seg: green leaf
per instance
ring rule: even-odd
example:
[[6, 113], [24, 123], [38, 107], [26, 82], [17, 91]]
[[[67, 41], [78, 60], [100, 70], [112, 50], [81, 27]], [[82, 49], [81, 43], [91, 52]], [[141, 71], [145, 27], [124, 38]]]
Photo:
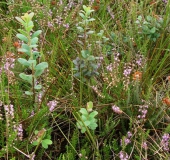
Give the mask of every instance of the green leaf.
[[90, 8], [92, 7], [88, 7], [84, 5], [83, 4], [83, 8], [86, 13], [87, 16], [89, 16], [91, 12], [95, 11]]
[[83, 125], [83, 123], [82, 122], [78, 120], [76, 124], [79, 129], [81, 129]]
[[96, 129], [98, 125], [95, 123], [91, 123], [88, 127], [93, 130], [95, 130]]
[[37, 60], [33, 60], [29, 59], [28, 62], [30, 65], [30, 67], [29, 67], [31, 70], [35, 67], [37, 62], [35, 61]]
[[86, 121], [87, 120], [87, 116], [83, 115], [81, 117], [82, 121]]
[[89, 35], [94, 33], [94, 31], [88, 31], [87, 34]]
[[97, 35], [97, 36], [102, 37], [104, 33], [104, 30], [100, 30], [99, 34], [98, 32]]
[[21, 34], [17, 34], [16, 36], [21, 40], [25, 42], [28, 42], [28, 39], [25, 35]]
[[32, 144], [32, 145], [37, 146], [38, 145], [38, 141], [34, 141]]
[[19, 48], [18, 50], [19, 52], [28, 53], [28, 50], [27, 50], [23, 48]]
[[79, 14], [84, 20], [86, 18], [84, 14], [83, 13], [79, 13]]
[[90, 22], [96, 20], [93, 18], [91, 18], [87, 20]]
[[86, 107], [88, 112], [91, 112], [93, 108], [93, 102], [91, 101], [87, 103], [87, 107]]
[[90, 121], [85, 121], [84, 123], [86, 126], [90, 125]]
[[30, 52], [31, 50], [29, 46], [27, 44], [23, 43], [20, 49], [18, 49], [18, 51], [23, 52], [30, 56]]
[[95, 59], [95, 57], [91, 55], [89, 56], [88, 56], [87, 60], [90, 61], [94, 61]]
[[29, 27], [30, 26], [34, 26], [33, 22], [31, 21], [29, 21], [27, 25]]
[[52, 143], [53, 142], [49, 139], [44, 139], [43, 141], [42, 139], [42, 143], [47, 143], [45, 144], [51, 145]]
[[48, 63], [46, 62], [42, 62], [38, 64], [35, 68], [36, 71], [35, 74], [36, 77], [40, 76], [44, 71], [44, 69], [48, 67]]
[[156, 38], [153, 38], [153, 41], [156, 42]]
[[48, 63], [46, 62], [42, 62], [38, 64], [35, 68], [35, 70], [40, 70], [44, 69], [48, 67]]
[[18, 58], [18, 63], [19, 61], [22, 65], [26, 66], [30, 66], [30, 64], [26, 59], [22, 58]]
[[88, 115], [88, 113], [86, 109], [85, 108], [81, 108], [79, 112], [83, 114], [84, 115]]
[[33, 59], [37, 59], [40, 55], [39, 53], [41, 52], [35, 51], [32, 52], [33, 56]]
[[43, 148], [47, 149], [49, 144], [50, 146], [52, 143], [53, 142], [49, 139], [44, 139], [43, 141], [42, 139], [42, 143], [41, 141]]
[[150, 34], [151, 32], [152, 34], [156, 32], [156, 28], [154, 27], [150, 30]]
[[25, 92], [26, 95], [31, 95], [29, 96], [33, 95], [33, 92], [27, 91], [26, 91]]
[[30, 45], [30, 48], [35, 48], [39, 45]]
[[42, 88], [42, 85], [37, 85], [33, 88], [38, 90]]
[[142, 27], [143, 31], [147, 32], [149, 30], [148, 26], [144, 25]]
[[152, 18], [151, 16], [148, 16], [146, 17], [147, 21], [151, 22]]
[[149, 26], [150, 22], [146, 21], [145, 22], [144, 20], [143, 25], [145, 25]]
[[46, 139], [51, 139], [51, 135], [48, 134], [46, 137]]
[[48, 148], [48, 144], [42, 142], [42, 147], [46, 149]]
[[90, 54], [91, 53], [87, 50], [83, 50], [81, 51], [82, 57], [86, 59]]
[[26, 31], [30, 32], [34, 26], [33, 24], [32, 26], [28, 26], [26, 29]]
[[30, 12], [32, 13], [28, 14], [29, 16], [29, 20], [31, 20], [33, 18], [34, 14], [34, 12]]
[[25, 73], [21, 73], [19, 74], [20, 78], [22, 78], [24, 80], [28, 81], [31, 85], [32, 83], [32, 75], [26, 75]]
[[84, 127], [82, 127], [81, 132], [81, 133], [85, 133], [86, 132], [86, 128]]
[[34, 32], [31, 38], [33, 39], [34, 37], [38, 37], [42, 32], [42, 30], [36, 30], [38, 31]]
[[92, 114], [91, 112], [89, 116], [91, 117], [95, 117], [98, 113], [97, 111], [93, 111]]
[[21, 18], [17, 17], [15, 17], [17, 20], [18, 21], [23, 25], [25, 26], [26, 24]]
[[142, 16], [138, 16], [137, 20], [138, 19], [140, 22], [142, 20]]
[[27, 37], [28, 36], [27, 32], [21, 29], [18, 29], [18, 31], [22, 34]]
[[[83, 6], [84, 11], [87, 11], [88, 9], [88, 7], [84, 5]], [[90, 7], [89, 8], [90, 10]]]
[[84, 32], [84, 29], [82, 27], [78, 26], [77, 28], [80, 32]]
[[35, 38], [31, 39], [31, 45], [35, 45], [38, 41], [38, 38], [37, 37], [33, 37]]
[[37, 77], [41, 75], [44, 71], [44, 69], [40, 70], [36, 70], [35, 75], [35, 77]]

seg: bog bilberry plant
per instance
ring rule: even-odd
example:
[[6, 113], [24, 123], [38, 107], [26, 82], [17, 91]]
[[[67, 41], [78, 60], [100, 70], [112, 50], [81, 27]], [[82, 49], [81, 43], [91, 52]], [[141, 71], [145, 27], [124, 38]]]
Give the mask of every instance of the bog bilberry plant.
[[100, 75], [99, 74], [97, 70], [98, 70], [98, 65], [96, 63], [96, 59], [97, 61], [98, 57], [94, 57], [88, 50], [82, 50], [81, 52], [82, 56], [81, 58], [77, 57], [73, 62], [75, 66], [76, 67], [72, 69], [76, 72], [74, 75], [75, 77], [80, 78], [82, 75], [82, 78], [84, 82], [87, 78], [87, 80], [96, 75]]
[[143, 19], [142, 16], [138, 16], [138, 17], [135, 23], [137, 24], [139, 29], [139, 33], [142, 35], [146, 35], [149, 39], [155, 42], [157, 39], [158, 37], [159, 39], [161, 27], [163, 23], [163, 19], [161, 18], [157, 19], [157, 18], [151, 16], [147, 16], [146, 19]]
[[[83, 6], [83, 10], [81, 10], [79, 14], [82, 19], [82, 21], [80, 21], [77, 27], [78, 31], [78, 36], [80, 40], [78, 40], [78, 44], [79, 42], [83, 49], [81, 52], [81, 53], [73, 62], [75, 66], [73, 69], [75, 72], [74, 76], [78, 78], [82, 78], [83, 81], [99, 74], [97, 71], [99, 67], [99, 65], [95, 62], [100, 59], [99, 57], [95, 57], [92, 53], [90, 48], [91, 44], [89, 40], [89, 36], [90, 36], [96, 32], [90, 29], [90, 23], [94, 21], [96, 19], [92, 18], [91, 17], [91, 13], [95, 11], [90, 8], [92, 7], [88, 7], [84, 5]], [[102, 31], [97, 35], [103, 38], [103, 41], [107, 41], [107, 38], [103, 36], [103, 32]], [[98, 43], [103, 43], [100, 41], [98, 41]]]
[[30, 95], [34, 95], [34, 103], [35, 101], [35, 95], [38, 90], [42, 89], [42, 85], [40, 84], [38, 84], [38, 79], [44, 71], [48, 66], [48, 63], [46, 62], [37, 63], [37, 58], [40, 58], [40, 53], [38, 52], [33, 49], [38, 47], [37, 42], [38, 44], [38, 35], [40, 35], [42, 31], [40, 30], [33, 32], [33, 29], [34, 25], [32, 19], [34, 15], [34, 13], [33, 12], [29, 13], [27, 13], [23, 16], [20, 17], [16, 17], [16, 18], [24, 28], [25, 29], [18, 29], [19, 32], [21, 32], [17, 34], [17, 37], [23, 42], [21, 46], [22, 47], [18, 49], [18, 51], [26, 53], [29, 58], [28, 59], [28, 60], [24, 58], [18, 58], [18, 61], [23, 65], [31, 70], [31, 74], [20, 73], [19, 75], [22, 79], [26, 81], [31, 85], [31, 89], [29, 91], [25, 91], [25, 94]]

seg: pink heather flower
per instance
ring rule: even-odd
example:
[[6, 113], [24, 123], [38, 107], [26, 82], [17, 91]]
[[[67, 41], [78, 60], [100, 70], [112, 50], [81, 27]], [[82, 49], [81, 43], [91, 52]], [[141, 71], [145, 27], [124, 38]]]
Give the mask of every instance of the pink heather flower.
[[164, 151], [169, 151], [169, 145], [170, 135], [167, 133], [165, 133], [162, 137], [162, 139], [160, 143], [161, 146]]
[[126, 138], [124, 139], [125, 145], [129, 145], [127, 144], [131, 143], [130, 139]]
[[119, 151], [119, 156], [120, 160], [128, 160], [129, 157], [127, 153], [123, 151], [121, 151], [120, 153]]
[[146, 142], [143, 142], [142, 145], [142, 149], [143, 147], [146, 151], [148, 148], [148, 146]]
[[107, 8], [107, 10], [108, 12], [112, 18], [113, 19], [114, 19], [114, 15], [109, 5]]
[[131, 138], [132, 137], [132, 133], [129, 131], [127, 132], [128, 138]]
[[18, 132], [18, 134], [17, 134], [20, 140], [24, 139], [23, 138], [23, 131], [22, 124], [19, 124], [17, 128]]
[[53, 26], [52, 22], [48, 22], [48, 24], [47, 24], [49, 28], [52, 28]]
[[14, 68], [14, 64], [15, 60], [14, 58], [6, 58], [6, 61], [4, 65], [4, 68], [6, 71], [10, 69], [10, 68]]
[[138, 110], [140, 113], [137, 117], [140, 119], [145, 119], [146, 117], [146, 115], [148, 111], [147, 108], [148, 110], [148, 105], [142, 105], [138, 108], [140, 109]]
[[113, 105], [115, 106], [112, 106], [112, 110], [116, 113], [118, 114], [122, 114], [123, 111], [117, 106]]
[[33, 110], [32, 111], [30, 117], [31, 115], [31, 117], [35, 115], [33, 114], [35, 114]]
[[167, 4], [168, 2], [168, 0], [162, 0], [163, 3]]
[[106, 68], [109, 72], [112, 72], [113, 68], [113, 64], [111, 64], [113, 63], [109, 64]]
[[12, 119], [14, 118], [14, 109], [12, 104], [8, 105], [4, 105], [4, 110], [5, 108], [6, 115]]
[[124, 145], [126, 146], [127, 145], [131, 143], [131, 140], [128, 138], [123, 138], [125, 139], [121, 139], [120, 142], [121, 146]]
[[62, 27], [65, 27], [67, 30], [69, 28], [69, 24], [67, 23], [62, 25], [64, 26]]
[[123, 73], [124, 76], [126, 77], [130, 75], [132, 70], [131, 68], [126, 68]]
[[57, 105], [57, 101], [55, 100], [51, 101], [50, 100], [47, 104], [47, 105], [49, 108], [50, 112], [52, 112]]
[[23, 131], [22, 124], [17, 125], [19, 126], [15, 125], [14, 126], [14, 130], [17, 134], [19, 140], [22, 140], [23, 138]]
[[42, 91], [43, 92], [39, 92], [37, 96], [37, 99], [38, 103], [41, 103], [44, 92]]

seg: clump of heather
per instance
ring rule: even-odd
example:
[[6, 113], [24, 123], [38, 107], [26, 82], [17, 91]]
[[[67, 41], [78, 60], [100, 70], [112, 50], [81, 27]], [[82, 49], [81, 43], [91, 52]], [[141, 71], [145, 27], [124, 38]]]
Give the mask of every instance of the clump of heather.
[[17, 124], [15, 121], [15, 115], [14, 106], [12, 104], [6, 105], [4, 103], [3, 108], [4, 106], [5, 116], [7, 130], [9, 130], [9, 134], [8, 132], [9, 135], [6, 135], [6, 138], [8, 138], [14, 134], [15, 134], [16, 138], [14, 139], [16, 143], [18, 139], [19, 140], [22, 141], [23, 137], [23, 128], [21, 123]]
[[120, 58], [119, 60], [120, 54], [119, 52], [115, 52], [113, 48], [112, 50], [113, 52], [112, 57], [113, 55], [113, 62], [107, 65], [106, 67], [106, 71], [107, 72], [103, 73], [103, 78], [106, 83], [108, 83], [108, 84], [107, 88], [115, 86], [117, 86], [117, 85], [120, 80], [120, 75], [119, 77], [120, 72], [119, 70], [120, 62]]
[[15, 82], [15, 76], [13, 71], [15, 64], [15, 58], [14, 53], [8, 51], [3, 57], [2, 59], [2, 63], [3, 63], [2, 67], [0, 67], [0, 75], [1, 75], [3, 71], [8, 79], [9, 84], [11, 84]]

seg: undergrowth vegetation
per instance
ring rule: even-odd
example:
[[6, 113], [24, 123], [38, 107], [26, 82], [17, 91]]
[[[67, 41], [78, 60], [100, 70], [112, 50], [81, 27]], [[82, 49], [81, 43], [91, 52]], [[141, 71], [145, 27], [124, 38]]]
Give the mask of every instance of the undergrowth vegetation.
[[80, 0], [1, 0], [0, 5], [0, 98], [0, 160], [97, 160], [169, 160], [170, 154], [170, 56], [170, 1], [160, 0], [112, 0], [94, 0], [90, 1]]

